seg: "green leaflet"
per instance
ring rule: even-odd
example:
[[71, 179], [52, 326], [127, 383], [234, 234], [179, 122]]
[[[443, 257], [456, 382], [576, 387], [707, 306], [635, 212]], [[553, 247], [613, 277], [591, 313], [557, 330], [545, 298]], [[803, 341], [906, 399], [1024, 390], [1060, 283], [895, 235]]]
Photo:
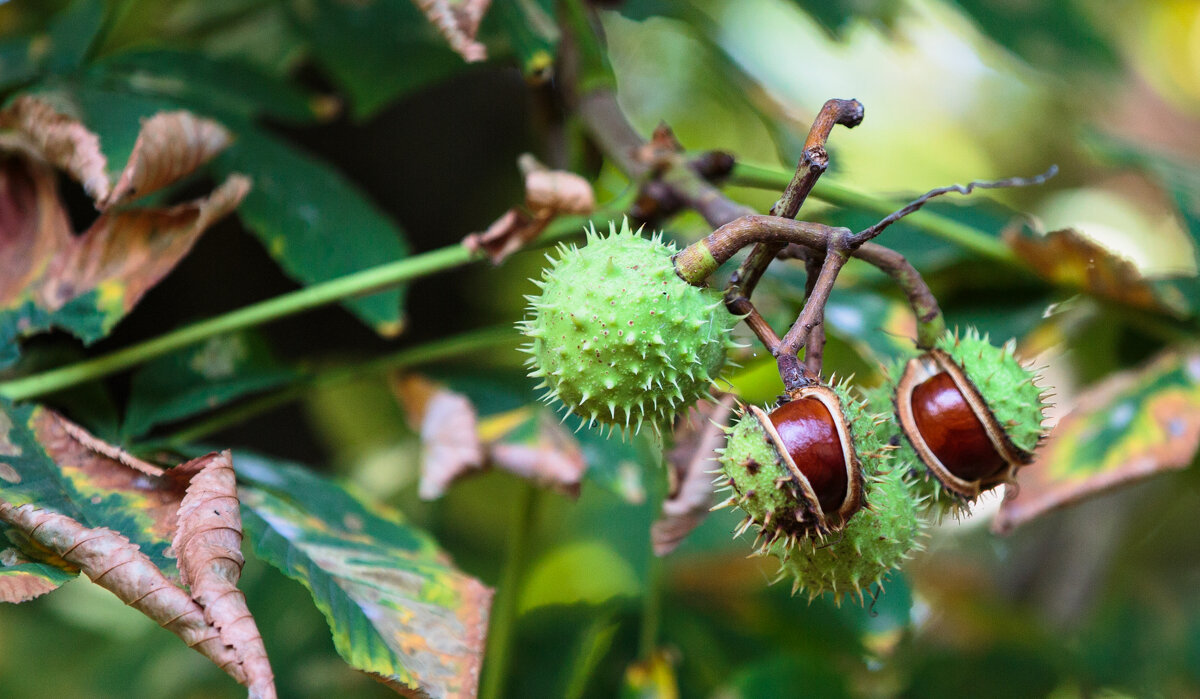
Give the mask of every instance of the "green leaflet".
[[1008, 531], [1047, 512], [1108, 489], [1118, 487], [1162, 472], [1187, 467], [1194, 459], [1200, 440], [1200, 351], [1192, 350], [1187, 352], [1167, 350], [1145, 368], [1114, 375], [1080, 396], [1075, 410], [1061, 420], [1037, 454], [1036, 462], [1021, 471], [1019, 498], [1006, 500], [992, 527], [999, 531]]
[[273, 357], [265, 340], [257, 333], [243, 332], [213, 338], [202, 344], [155, 360], [142, 367], [133, 376], [130, 398], [122, 432], [127, 437], [141, 436], [160, 423], [172, 422], [205, 412], [247, 395], [288, 384], [300, 374]]
[[247, 484], [240, 489], [244, 530], [256, 554], [308, 588], [330, 626], [336, 649], [351, 666], [380, 676], [389, 685], [435, 696], [472, 695], [476, 687], [492, 591], [477, 580], [457, 570], [427, 534], [406, 524], [398, 513], [364, 502], [340, 487], [297, 466], [242, 453], [235, 459], [239, 475]]
[[105, 336], [125, 314], [117, 298], [117, 304], [107, 303], [101, 291], [92, 291], [72, 299], [59, 309], [49, 311], [39, 306], [31, 299], [21, 299], [6, 308], [0, 308], [0, 368], [17, 360], [20, 355], [19, 338], [56, 328], [66, 329], [87, 344], [94, 342]]
[[166, 554], [174, 532], [168, 521], [177, 508], [180, 494], [166, 483], [88, 450], [63, 432], [59, 418], [44, 408], [30, 404], [15, 405], [0, 398], [0, 498], [15, 506], [31, 503], [70, 517], [88, 527], [105, 527], [120, 532], [136, 545], [169, 577], [178, 575], [174, 559]]

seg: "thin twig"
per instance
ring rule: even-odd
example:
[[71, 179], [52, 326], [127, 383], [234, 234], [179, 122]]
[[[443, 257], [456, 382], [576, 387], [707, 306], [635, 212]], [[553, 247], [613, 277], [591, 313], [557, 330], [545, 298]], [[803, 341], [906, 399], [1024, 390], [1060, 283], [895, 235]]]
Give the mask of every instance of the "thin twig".
[[[809, 373], [816, 375], [821, 373], [826, 335], [823, 321], [811, 331], [805, 347], [805, 367]], [[808, 255], [804, 258], [806, 274], [805, 300], [813, 295], [819, 275], [827, 258], [823, 250], [819, 255], [815, 253]]]
[[851, 246], [855, 247], [875, 237], [886, 228], [923, 207], [931, 199], [949, 193], [968, 195], [975, 189], [992, 189], [1022, 187], [1042, 184], [1057, 174], [1057, 165], [1053, 165], [1045, 172], [1031, 178], [1016, 177], [993, 181], [973, 181], [964, 186], [956, 184], [931, 190], [901, 209], [890, 214], [875, 224], [855, 234], [849, 241]]
[[[770, 211], [771, 215], [794, 219], [818, 180], [828, 167], [828, 156], [825, 146], [834, 126], [841, 124], [851, 129], [861, 123], [864, 111], [862, 104], [855, 100], [830, 99], [825, 103], [812, 124], [792, 179]], [[759, 242], [731, 277], [725, 292], [726, 307], [734, 314], [747, 316], [748, 324], [774, 355], [778, 342], [770, 342], [777, 337], [761, 317], [749, 299], [763, 273], [785, 244]]]
[[845, 244], [846, 235], [836, 232], [829, 240], [824, 262], [822, 264], [811, 294], [807, 298], [804, 307], [793, 326], [783, 338], [776, 354], [785, 387], [789, 392], [812, 381], [807, 371], [797, 375], [794, 367], [798, 364], [794, 360], [800, 349], [804, 348], [813, 330], [823, 323], [824, 309], [840, 271], [849, 258], [850, 251]]

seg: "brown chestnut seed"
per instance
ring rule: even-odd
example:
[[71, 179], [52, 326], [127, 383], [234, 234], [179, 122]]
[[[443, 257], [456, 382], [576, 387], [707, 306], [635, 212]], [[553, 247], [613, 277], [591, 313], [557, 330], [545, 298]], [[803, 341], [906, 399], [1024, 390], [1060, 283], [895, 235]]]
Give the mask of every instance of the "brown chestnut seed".
[[784, 404], [771, 412], [768, 416], [793, 462], [805, 475], [816, 494], [823, 512], [835, 512], [845, 500], [849, 479], [846, 469], [840, 437], [829, 410], [822, 402], [814, 398], [801, 398]]
[[992, 487], [1011, 480], [1017, 468], [1028, 463], [1032, 455], [1016, 447], [963, 370], [945, 351], [936, 349], [909, 361], [898, 384], [895, 397], [898, 421], [901, 429], [922, 461], [946, 489], [971, 500]]
[[964, 481], [977, 481], [996, 474], [1006, 467], [1006, 463], [989, 440], [985, 428], [948, 374], [942, 372], [916, 386], [912, 393], [912, 407], [916, 425], [927, 445], [950, 472]]
[[841, 529], [853, 514], [863, 506], [864, 477], [855, 449], [851, 428], [836, 392], [827, 386], [811, 385], [792, 392], [789, 401], [767, 414], [755, 406], [749, 408], [761, 425], [799, 489], [799, 494], [807, 505], [808, 513], [802, 508], [797, 511], [797, 522], [822, 534]]

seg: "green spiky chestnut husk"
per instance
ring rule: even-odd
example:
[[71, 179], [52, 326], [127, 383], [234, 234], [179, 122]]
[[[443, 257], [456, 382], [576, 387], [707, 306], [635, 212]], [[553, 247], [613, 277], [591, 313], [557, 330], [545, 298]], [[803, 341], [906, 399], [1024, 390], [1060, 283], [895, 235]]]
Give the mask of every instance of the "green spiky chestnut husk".
[[814, 387], [810, 390], [824, 391], [830, 402], [835, 401], [850, 436], [847, 487], [842, 506], [827, 512], [818, 506], [820, 497], [797, 471], [806, 472], [806, 465], [799, 460], [786, 457], [778, 446], [778, 433], [772, 436], [769, 415], [752, 407], [744, 411], [730, 431], [725, 448], [719, 454], [721, 473], [715, 482], [732, 492], [723, 505], [735, 505], [748, 514], [738, 534], [755, 525], [759, 531], [757, 540], [765, 550], [778, 542], [780, 546], [790, 547], [807, 538], [820, 538], [845, 526], [863, 505], [862, 472], [865, 463], [875, 464], [886, 457], [887, 448], [878, 429], [879, 417], [867, 411], [864, 403], [853, 396], [844, 383], [831, 387]]
[[1045, 406], [1042, 389], [1036, 385], [1037, 374], [1020, 363], [1013, 354], [1015, 343], [1011, 341], [998, 348], [972, 328], [960, 335], [946, 333], [930, 351], [904, 363], [902, 370], [890, 372], [896, 421], [901, 432], [902, 455], [912, 455], [941, 486], [934, 502], [938, 510], [946, 510], [947, 499], [956, 499], [963, 503], [974, 500], [980, 493], [1013, 480], [1018, 469], [1032, 460], [1034, 451], [1045, 433], [1041, 425]]
[[842, 531], [823, 542], [809, 538], [790, 548], [778, 544], [769, 551], [781, 561], [777, 581], [791, 579], [793, 594], [804, 591], [810, 600], [823, 594], [830, 594], [838, 604], [846, 596], [855, 596], [861, 604], [867, 588], [884, 582], [891, 570], [900, 567], [913, 551], [922, 549], [925, 522], [919, 511], [919, 496], [913, 492], [913, 483], [902, 465], [889, 463], [867, 475], [865, 488], [869, 507], [859, 512]]
[[703, 396], [724, 365], [727, 350], [734, 345], [729, 335], [738, 320], [725, 309], [722, 297], [714, 291], [689, 284], [677, 275], [672, 259], [676, 249], [656, 236], [648, 239], [630, 230], [626, 220], [619, 229], [611, 222], [609, 236], [600, 236], [591, 228], [584, 248], [562, 246], [539, 282], [541, 294], [529, 297], [531, 316], [521, 323], [521, 329], [532, 341], [522, 349], [530, 354], [531, 376], [542, 378], [547, 400], [559, 400], [569, 411], [589, 420], [626, 429], [648, 422], [657, 428]]

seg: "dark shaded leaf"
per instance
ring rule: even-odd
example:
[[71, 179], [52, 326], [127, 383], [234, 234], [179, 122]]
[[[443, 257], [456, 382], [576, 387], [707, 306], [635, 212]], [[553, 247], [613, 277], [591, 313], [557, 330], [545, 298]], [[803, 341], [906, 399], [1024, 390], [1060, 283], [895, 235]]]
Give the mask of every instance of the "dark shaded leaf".
[[1073, 2], [1034, 2], [1017, 4], [993, 0], [954, 0], [976, 22], [982, 31], [994, 40], [1039, 68], [1059, 72], [1064, 66], [1076, 69], [1085, 68], [1113, 68], [1118, 65], [1116, 54], [1103, 35], [1092, 23], [1087, 11]]
[[298, 372], [280, 362], [273, 356], [267, 343], [260, 335], [250, 332], [214, 337], [200, 345], [153, 360], [133, 374], [129, 402], [121, 433], [127, 438], [141, 436], [158, 424], [179, 420], [208, 411], [242, 397], [287, 384], [299, 376]]
[[238, 455], [238, 475], [249, 484], [241, 489], [244, 524], [256, 554], [308, 588], [331, 628], [336, 649], [354, 667], [373, 674], [399, 691], [432, 696], [473, 696], [477, 684], [492, 591], [477, 580], [456, 570], [428, 535], [406, 524], [398, 513], [363, 502], [340, 487], [297, 466], [260, 457]]
[[336, 0], [292, 0], [289, 6], [298, 29], [309, 41], [316, 60], [349, 95], [353, 113], [361, 119], [375, 113], [396, 97], [441, 80], [464, 69], [463, 59], [454, 53], [410, 0], [365, 0], [361, 2], [343, 2]]
[[798, 5], [815, 20], [834, 38], [840, 37], [853, 20], [862, 20], [884, 24], [890, 26], [903, 8], [903, 3], [896, 0], [794, 0]]
[[1020, 471], [1017, 490], [1008, 497], [991, 525], [994, 531], [1003, 534], [1045, 513], [1066, 506], [1100, 492], [1191, 464], [1200, 445], [1200, 350], [1166, 351], [1144, 368], [1114, 375], [1080, 395], [1076, 408], [1054, 427], [1047, 442], [1039, 448], [1034, 464]]
[[48, 27], [49, 46], [47, 50], [45, 67], [48, 71], [58, 74], [68, 73], [78, 68], [83, 62], [103, 25], [106, 12], [106, 3], [93, 0], [75, 0], [53, 18]]
[[232, 59], [215, 58], [199, 52], [164, 49], [124, 52], [102, 59], [92, 66], [92, 80], [116, 90], [158, 96], [174, 100], [206, 112], [231, 112], [243, 117], [267, 116], [288, 122], [303, 123], [329, 114], [331, 103], [301, 90], [283, 76], [271, 75], [251, 64]]
[[[246, 125], [238, 129], [238, 141], [215, 161], [216, 169], [224, 173], [244, 172], [253, 178], [255, 185], [239, 209], [240, 216], [286, 273], [306, 285], [321, 282], [405, 257], [409, 251], [400, 229], [362, 192], [329, 165], [298, 150], [261, 129]], [[398, 288], [342, 302], [347, 308], [382, 335], [393, 336], [402, 331], [402, 290]]]

